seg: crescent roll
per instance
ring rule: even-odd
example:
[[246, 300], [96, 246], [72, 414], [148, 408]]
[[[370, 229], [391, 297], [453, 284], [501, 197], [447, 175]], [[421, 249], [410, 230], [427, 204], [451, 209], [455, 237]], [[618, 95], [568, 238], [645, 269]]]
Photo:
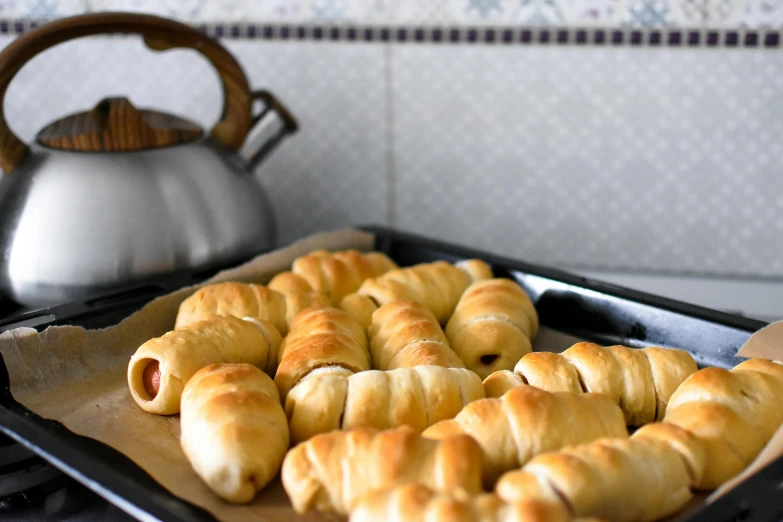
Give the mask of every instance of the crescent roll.
[[318, 435], [294, 447], [285, 457], [281, 472], [282, 484], [296, 512], [301, 514], [313, 509], [345, 515], [350, 512], [356, 500], [370, 490], [388, 488], [411, 483], [420, 483], [438, 491], [461, 489], [470, 494], [478, 494], [481, 490], [481, 451], [475, 441], [467, 436], [457, 436], [439, 441], [424, 439], [407, 426], [380, 432], [369, 428], [359, 428], [348, 431], [335, 431]]
[[601, 394], [577, 394], [566, 392], [551, 393], [529, 386], [512, 389], [500, 398], [481, 399], [467, 404], [455, 418], [434, 424], [423, 432], [424, 437], [439, 439], [465, 433], [475, 439], [483, 450], [484, 484], [489, 488], [502, 473], [521, 466], [536, 455], [544, 452], [556, 450], [568, 445], [583, 443], [604, 437], [627, 437], [628, 433], [621, 410], [607, 397]]
[[445, 332], [451, 346], [468, 368], [484, 378], [494, 371], [511, 369], [520, 358], [532, 350], [531, 341], [537, 332], [539, 324], [538, 315], [529, 297], [519, 285], [511, 280], [498, 278], [481, 280], [469, 286], [460, 299], [446, 327]]
[[276, 386], [270, 377], [250, 364], [213, 364], [198, 371], [186, 384], [181, 400], [181, 447], [195, 471], [214, 492], [227, 501], [238, 503], [248, 502], [277, 475], [289, 445], [289, 431]]
[[477, 375], [465, 369], [434, 366], [418, 366], [414, 368], [400, 368], [389, 371], [370, 370], [355, 374], [342, 368], [330, 367], [316, 369], [298, 383], [288, 394], [285, 401], [285, 410], [290, 423], [292, 441], [296, 443], [306, 440], [317, 434], [340, 429], [347, 430], [359, 427], [369, 427], [382, 430], [408, 425], [418, 432], [441, 420], [452, 418], [468, 403], [484, 397], [484, 389]]
[[389, 370], [397, 368], [408, 368], [420, 365], [433, 365], [464, 368], [464, 364], [449, 346], [445, 334], [430, 310], [418, 301], [390, 301], [373, 312], [368, 332], [373, 368], [380, 370]]
[[783, 364], [760, 359], [749, 359], [728, 370], [717, 368], [704, 368], [693, 374], [683, 382], [671, 398], [663, 422], [674, 424], [694, 434], [704, 447], [706, 454], [706, 468], [702, 478], [696, 484], [696, 488], [704, 490], [714, 489], [735, 476], [753, 461], [783, 423]]
[[691, 489], [705, 462], [703, 448], [696, 438], [686, 431], [669, 424], [655, 423], [638, 430], [631, 438], [602, 438], [592, 442], [537, 456], [525, 465], [522, 470], [512, 471], [502, 476], [496, 487], [497, 495], [509, 502], [530, 501], [536, 499], [547, 501], [561, 500], [578, 516], [591, 516], [619, 522], [651, 522], [677, 512], [693, 497]]
[[228, 315], [238, 317], [252, 317], [268, 321], [277, 328], [281, 335], [285, 336], [288, 330], [288, 326], [285, 320], [286, 306], [284, 296], [261, 285], [236, 282], [225, 282], [203, 286], [180, 304], [175, 324], [175, 328], [179, 329], [189, 324], [214, 315]]
[[272, 367], [282, 340], [276, 328], [267, 321], [255, 319], [244, 320], [231, 316], [216, 316], [212, 318], [193, 323], [146, 342], [140, 346], [131, 358], [128, 368], [128, 384], [133, 398], [142, 409], [151, 413], [166, 415], [179, 413], [181, 395], [188, 380], [202, 367], [215, 363], [248, 363], [261, 368]]
[[353, 372], [369, 370], [371, 366], [366, 334], [356, 320], [341, 310], [333, 308], [307, 308], [298, 314], [292, 323], [290, 331], [280, 347], [280, 362], [274, 379], [283, 399], [295, 384], [316, 368], [332, 366], [344, 368]]
[[371, 299], [364, 295], [353, 293], [344, 298], [339, 305], [339, 308], [355, 318], [365, 331], [368, 331], [372, 321], [372, 314], [380, 307]]
[[235, 282], [226, 282], [203, 286], [180, 304], [175, 327], [179, 328], [213, 315], [229, 315], [242, 318], [251, 317], [268, 321], [275, 326], [282, 336], [286, 336], [294, 317], [302, 310], [309, 307], [328, 307], [332, 305], [328, 297], [317, 292], [290, 293], [282, 294], [261, 285]]
[[416, 265], [412, 267], [391, 270], [381, 276], [368, 279], [362, 283], [357, 293], [370, 297], [380, 306], [396, 300], [411, 300], [422, 304], [431, 311], [440, 324], [445, 324], [453, 312], [462, 294], [473, 281], [472, 277], [480, 277], [492, 272], [490, 268], [480, 260], [470, 260], [469, 264], [462, 263], [462, 268], [443, 261]]
[[537, 352], [526, 354], [516, 365], [513, 372], [501, 371], [489, 375], [484, 382], [487, 397], [497, 397], [514, 387], [527, 384], [551, 392], [559, 391], [603, 393], [610, 397], [623, 409], [628, 426], [639, 426], [663, 419], [671, 396], [682, 382], [697, 370], [696, 363], [688, 353], [681, 350], [653, 347], [638, 349], [621, 346], [601, 347], [591, 343], [578, 343], [561, 353]]
[[318, 250], [294, 260], [291, 271], [278, 274], [269, 283], [270, 288], [284, 294], [316, 291], [327, 295], [333, 305], [339, 304], [344, 297], [355, 292], [366, 279], [379, 276], [398, 266], [385, 255], [379, 252], [362, 253], [356, 250], [329, 252], [325, 250]]
[[383, 520], [389, 522], [566, 522], [572, 521], [569, 511], [562, 504], [535, 499], [529, 499], [514, 503], [507, 503], [494, 494], [467, 495], [463, 491], [437, 492], [422, 484], [407, 484], [395, 488], [370, 491], [357, 500], [350, 515], [349, 522], [374, 522]]

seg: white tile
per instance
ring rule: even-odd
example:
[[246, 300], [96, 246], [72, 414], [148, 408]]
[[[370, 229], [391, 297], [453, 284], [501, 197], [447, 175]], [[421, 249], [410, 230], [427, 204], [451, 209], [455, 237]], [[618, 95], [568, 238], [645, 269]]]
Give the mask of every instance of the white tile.
[[783, 275], [783, 175], [783, 145], [777, 137], [783, 134], [783, 53], [697, 49], [620, 49], [478, 46], [397, 46], [393, 48], [394, 217], [402, 228], [535, 261], [552, 264], [694, 272]]
[[261, 169], [259, 175], [273, 202], [281, 231], [281, 240], [289, 240], [315, 231], [366, 223], [385, 223], [387, 212], [385, 97], [384, 88], [384, 48], [378, 45], [244, 42], [234, 41], [227, 43], [248, 71], [253, 86], [268, 88], [284, 101], [299, 120], [301, 130], [281, 146]]

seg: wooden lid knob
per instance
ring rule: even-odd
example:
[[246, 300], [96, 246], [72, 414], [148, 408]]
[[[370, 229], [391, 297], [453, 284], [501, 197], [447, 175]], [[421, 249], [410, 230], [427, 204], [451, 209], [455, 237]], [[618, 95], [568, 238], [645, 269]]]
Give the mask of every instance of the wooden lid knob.
[[89, 152], [108, 152], [135, 151], [158, 148], [191, 142], [200, 138], [203, 134], [201, 127], [190, 121], [174, 116], [154, 111], [136, 109], [127, 98], [117, 97], [102, 100], [92, 110], [67, 116], [44, 127], [37, 135], [37, 142], [42, 145], [61, 150]]

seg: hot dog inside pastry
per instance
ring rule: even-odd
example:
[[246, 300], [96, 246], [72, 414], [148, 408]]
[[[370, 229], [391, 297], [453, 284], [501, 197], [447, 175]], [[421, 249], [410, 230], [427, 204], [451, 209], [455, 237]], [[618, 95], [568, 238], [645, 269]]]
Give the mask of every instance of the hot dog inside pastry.
[[390, 270], [381, 276], [368, 279], [362, 283], [357, 293], [368, 296], [380, 306], [396, 300], [409, 300], [418, 302], [430, 310], [440, 324], [445, 324], [453, 312], [463, 292], [474, 281], [474, 277], [483, 277], [492, 270], [481, 260], [469, 260], [458, 266], [442, 261], [421, 264], [406, 268]]
[[468, 436], [460, 435], [439, 441], [424, 439], [407, 426], [380, 432], [369, 428], [359, 428], [348, 431], [335, 431], [318, 435], [294, 447], [285, 457], [281, 473], [282, 483], [296, 512], [301, 514], [313, 509], [344, 515], [350, 512], [355, 501], [369, 490], [394, 487], [402, 484], [421, 483], [437, 491], [450, 491], [461, 489], [470, 494], [480, 493], [481, 453], [475, 441]]
[[339, 429], [351, 429], [359, 427], [369, 427], [382, 430], [406, 425], [420, 432], [436, 422], [454, 417], [468, 403], [484, 397], [484, 390], [477, 375], [465, 369], [434, 366], [418, 366], [414, 368], [400, 368], [388, 371], [371, 370], [354, 373], [343, 368], [329, 367], [316, 369], [303, 379], [288, 393], [285, 403], [286, 413], [290, 421], [292, 440], [296, 443], [306, 440], [317, 434]]
[[338, 305], [344, 297], [356, 291], [364, 280], [381, 275], [397, 266], [391, 259], [379, 252], [362, 253], [355, 250], [331, 252], [324, 250], [317, 250], [294, 260], [291, 271], [278, 274], [269, 283], [270, 288], [284, 294], [314, 291], [325, 294], [333, 305]]
[[327, 307], [332, 304], [327, 296], [310, 290], [300, 293], [283, 294], [261, 285], [236, 282], [224, 282], [204, 286], [182, 302], [178, 311], [175, 327], [180, 328], [194, 322], [216, 315], [229, 315], [241, 318], [251, 317], [268, 321], [285, 337], [296, 314], [308, 307]]
[[423, 432], [424, 437], [442, 439], [458, 434], [467, 434], [479, 443], [483, 451], [484, 485], [490, 488], [502, 473], [521, 466], [539, 453], [556, 450], [565, 446], [589, 441], [604, 437], [627, 437], [628, 432], [620, 409], [607, 397], [601, 394], [577, 394], [566, 392], [551, 393], [529, 386], [524, 386], [512, 390], [499, 398], [480, 399], [467, 404], [455, 418], [434, 424]]
[[535, 352], [526, 355], [518, 361], [513, 372], [499, 371], [488, 376], [484, 382], [487, 397], [498, 397], [510, 389], [527, 384], [550, 392], [567, 391], [578, 393], [587, 392], [602, 393], [612, 398], [622, 409], [628, 425], [639, 426], [664, 418], [669, 399], [681, 383], [697, 370], [696, 363], [688, 353], [681, 350], [653, 347], [638, 349], [622, 346], [603, 347], [590, 343], [578, 343], [561, 353]]
[[243, 320], [232, 316], [216, 316], [167, 333], [161, 337], [152, 339], [140, 346], [130, 360], [127, 376], [131, 394], [139, 406], [150, 413], [169, 415], [179, 413], [181, 396], [187, 381], [200, 369], [212, 363], [243, 362], [262, 368], [274, 365], [277, 352], [282, 340], [275, 327], [266, 321], [254, 319]]
[[519, 359], [532, 350], [531, 342], [538, 330], [539, 322], [537, 313], [529, 297], [518, 284], [508, 279], [497, 278], [481, 280], [469, 286], [460, 299], [446, 327], [445, 332], [451, 346], [468, 368], [484, 378], [494, 371], [512, 369]]
[[431, 365], [464, 368], [464, 364], [449, 346], [445, 335], [431, 311], [417, 301], [400, 300], [388, 302], [373, 312], [368, 332], [373, 368], [380, 370], [391, 370], [397, 368], [409, 368], [421, 365]]
[[289, 431], [276, 386], [270, 377], [250, 364], [214, 364], [201, 369], [187, 382], [181, 399], [181, 447], [195, 471], [214, 492], [227, 501], [239, 503], [248, 502], [277, 475], [289, 445]]

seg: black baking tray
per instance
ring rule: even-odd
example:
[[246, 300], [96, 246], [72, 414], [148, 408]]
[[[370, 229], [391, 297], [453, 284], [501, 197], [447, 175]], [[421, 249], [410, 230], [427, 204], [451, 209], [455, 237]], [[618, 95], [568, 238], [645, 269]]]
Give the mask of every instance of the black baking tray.
[[[681, 348], [691, 353], [700, 366], [732, 367], [743, 360], [734, 355], [752, 333], [765, 326], [764, 322], [684, 303], [575, 275], [559, 270], [518, 261], [382, 227], [360, 227], [375, 235], [375, 249], [387, 254], [402, 266], [441, 259], [452, 261], [470, 258], [481, 258], [488, 262], [498, 276], [510, 277], [524, 287], [535, 303], [542, 325], [561, 332], [602, 344], [621, 344], [637, 347], [652, 345]], [[130, 460], [115, 450], [90, 438], [75, 435], [59, 423], [41, 418], [14, 401], [4, 361], [0, 360], [0, 430], [28, 447], [97, 493], [141, 520], [190, 521], [215, 520], [208, 512], [170, 494]], [[0, 322], [0, 331], [27, 325], [41, 330], [49, 326], [65, 324], [96, 328], [115, 324], [157, 296], [206, 278], [211, 273], [182, 274], [161, 277], [125, 288], [113, 294], [69, 304], [31, 312]], [[682, 522], [757, 521], [766, 522], [783, 520], [783, 461], [782, 457], [761, 470], [719, 500], [681, 517]]]

